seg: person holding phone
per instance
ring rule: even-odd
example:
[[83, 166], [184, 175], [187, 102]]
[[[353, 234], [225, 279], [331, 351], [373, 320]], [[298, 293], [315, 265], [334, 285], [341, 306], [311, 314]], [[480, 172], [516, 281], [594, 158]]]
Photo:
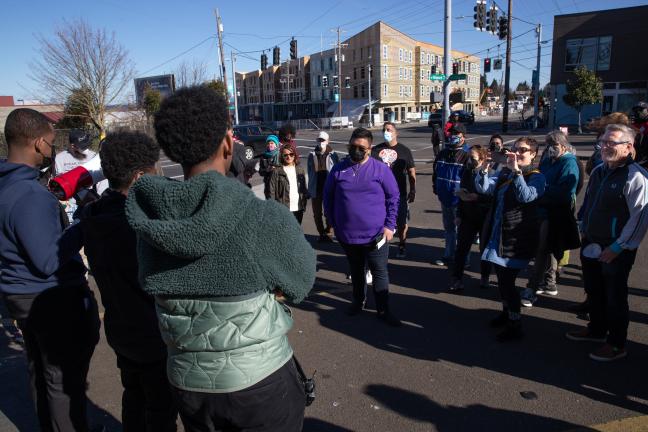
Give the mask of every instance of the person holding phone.
[[389, 278], [388, 269], [389, 243], [394, 236], [399, 205], [400, 193], [396, 180], [389, 166], [370, 156], [373, 139], [372, 132], [363, 128], [357, 128], [353, 132], [348, 145], [349, 156], [334, 166], [326, 181], [324, 192], [324, 207], [326, 216], [346, 254], [352, 276], [353, 298], [348, 314], [352, 316], [359, 314], [364, 309], [366, 297], [366, 267], [368, 266], [372, 273], [374, 293], [378, 318], [392, 326], [400, 326], [402, 322], [390, 311], [389, 298]]
[[[475, 178], [480, 169], [486, 162], [488, 154], [487, 150], [479, 145], [473, 145], [469, 150], [469, 156], [463, 172], [459, 190], [455, 193], [460, 200], [457, 211], [458, 240], [452, 270], [452, 279], [449, 291], [463, 290], [463, 278], [465, 265], [471, 246], [475, 239], [481, 232], [492, 202], [492, 197], [488, 195], [477, 193], [475, 185]], [[490, 262], [481, 260], [481, 276], [480, 287], [489, 288], [489, 279], [491, 267]], [[484, 241], [480, 245], [483, 253]]]
[[483, 241], [486, 245], [481, 259], [487, 261], [494, 265], [502, 301], [503, 311], [490, 324], [494, 327], [506, 327], [497, 337], [498, 341], [503, 342], [518, 339], [523, 336], [521, 325], [521, 297], [516, 285], [516, 280], [519, 273], [528, 266], [529, 262], [535, 255], [538, 244], [538, 215], [537, 202], [544, 192], [546, 181], [544, 175], [534, 169], [532, 165], [538, 151], [538, 144], [535, 139], [528, 137], [520, 137], [514, 144], [511, 152], [506, 152], [507, 164], [498, 177], [491, 177], [488, 172], [489, 163], [481, 168], [475, 178], [476, 192], [493, 196], [494, 200], [485, 225]]

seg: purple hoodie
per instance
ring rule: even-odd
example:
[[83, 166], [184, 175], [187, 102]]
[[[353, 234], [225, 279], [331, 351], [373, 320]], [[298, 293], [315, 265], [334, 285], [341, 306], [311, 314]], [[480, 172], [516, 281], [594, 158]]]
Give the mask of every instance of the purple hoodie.
[[364, 164], [356, 165], [347, 158], [334, 166], [327, 178], [324, 191], [324, 211], [330, 225], [334, 228], [336, 236], [340, 242], [350, 244], [369, 244], [385, 227], [395, 231], [399, 202], [399, 190], [395, 179], [389, 166], [371, 157]]

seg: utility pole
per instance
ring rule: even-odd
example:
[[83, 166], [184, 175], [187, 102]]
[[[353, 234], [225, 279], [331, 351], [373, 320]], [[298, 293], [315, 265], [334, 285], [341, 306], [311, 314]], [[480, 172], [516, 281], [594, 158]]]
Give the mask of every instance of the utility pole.
[[337, 57], [338, 81], [337, 92], [338, 90], [338, 116], [342, 118], [342, 73], [341, 75], [342, 67], [342, 48], [347, 46], [347, 44], [341, 44], [340, 36], [343, 31], [339, 26], [331, 31], [337, 32], [337, 41], [336, 45]]
[[444, 67], [446, 78], [443, 84], [444, 93], [443, 112], [443, 116], [442, 123], [445, 131], [445, 125], [449, 118], [450, 114], [450, 82], [449, 78], [452, 73], [451, 54], [451, 8], [451, 4], [452, 0], [445, 0], [445, 9], [444, 16], [445, 14], [444, 37]]
[[537, 58], [536, 71], [534, 83], [534, 90], [535, 94], [534, 101], [534, 112], [533, 129], [537, 129], [538, 125], [539, 107], [540, 76], [541, 50], [542, 24], [538, 24], [536, 29], [537, 37]]
[[369, 116], [368, 125], [370, 129], [372, 126], [372, 106], [371, 97], [372, 99], [371, 90], [371, 64], [368, 64], [368, 108]]
[[219, 9], [215, 9], [215, 13], [217, 22], [217, 31], [219, 46], [220, 55], [220, 59], [222, 74], [223, 82], [227, 90], [227, 81], [226, 70], [225, 57], [223, 47], [223, 39], [222, 35], [223, 27], [219, 13]]
[[505, 96], [503, 109], [502, 132], [506, 133], [508, 131], [509, 103], [510, 76], [511, 58], [512, 29], [512, 0], [508, 0], [508, 14], [507, 18], [508, 22], [506, 53], [505, 78]]
[[235, 121], [235, 125], [239, 125], [238, 106], [238, 100], [237, 91], [236, 78], [235, 63], [236, 59], [235, 54], [232, 50], [231, 55], [231, 60], [233, 85], [234, 107]]

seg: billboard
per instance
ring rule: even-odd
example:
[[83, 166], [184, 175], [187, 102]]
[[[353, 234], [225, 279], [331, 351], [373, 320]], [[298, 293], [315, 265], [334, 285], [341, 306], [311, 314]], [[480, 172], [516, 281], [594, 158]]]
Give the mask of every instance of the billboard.
[[164, 75], [147, 77], [137, 78], [134, 81], [137, 104], [140, 105], [143, 101], [144, 91], [148, 83], [151, 88], [160, 92], [163, 98], [172, 94], [175, 90], [175, 81], [173, 73], [168, 75]]

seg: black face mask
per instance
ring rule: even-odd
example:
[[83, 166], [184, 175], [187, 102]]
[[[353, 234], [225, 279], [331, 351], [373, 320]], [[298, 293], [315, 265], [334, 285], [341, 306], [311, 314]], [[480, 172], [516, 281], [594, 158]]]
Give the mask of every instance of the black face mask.
[[472, 170], [476, 169], [478, 165], [478, 161], [472, 158], [469, 158], [466, 162], [466, 167], [471, 170]]
[[51, 143], [50, 148], [51, 153], [48, 157], [45, 153], [41, 153], [43, 157], [43, 161], [41, 163], [39, 167], [39, 172], [40, 170], [42, 174], [48, 171], [51, 173], [54, 168], [55, 159], [56, 155], [56, 149], [53, 143], [52, 145]]
[[643, 122], [648, 121], [648, 109], [644, 109], [642, 110], [634, 110], [634, 118], [637, 120], [635, 121], [639, 121]]
[[351, 145], [348, 148], [349, 152], [349, 155], [352, 161], [357, 162], [355, 163], [360, 162], [364, 159], [366, 154], [366, 150], [362, 147]]

